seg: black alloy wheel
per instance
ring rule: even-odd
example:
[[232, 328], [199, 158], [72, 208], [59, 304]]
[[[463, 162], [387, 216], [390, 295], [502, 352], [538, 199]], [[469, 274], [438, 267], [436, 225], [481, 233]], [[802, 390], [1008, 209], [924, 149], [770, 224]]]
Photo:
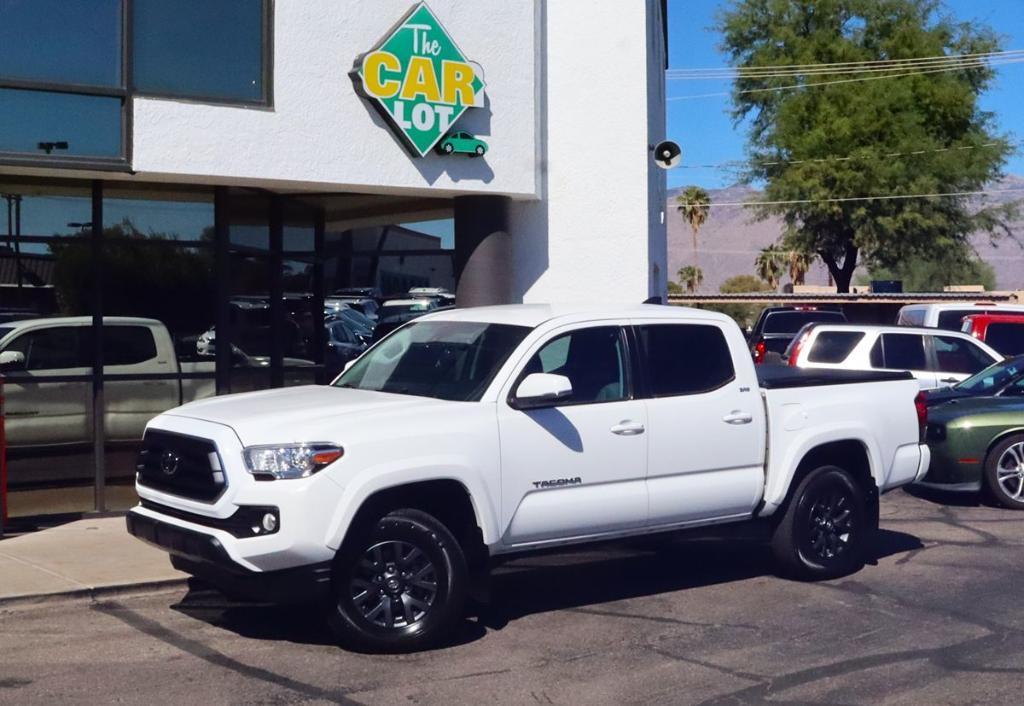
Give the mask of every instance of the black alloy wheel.
[[446, 638], [462, 618], [468, 580], [468, 570], [462, 549], [445, 525], [431, 515], [414, 508], [392, 511], [367, 527], [355, 528], [336, 560], [332, 581], [333, 599], [328, 621], [342, 645], [354, 650], [368, 652], [406, 652], [427, 648]]
[[868, 542], [873, 533], [866, 510], [866, 499], [864, 491], [856, 480], [845, 470], [835, 466], [823, 466], [814, 470], [801, 481], [775, 530], [772, 541], [773, 552], [785, 573], [801, 580], [820, 580], [843, 576], [858, 570], [863, 564]]

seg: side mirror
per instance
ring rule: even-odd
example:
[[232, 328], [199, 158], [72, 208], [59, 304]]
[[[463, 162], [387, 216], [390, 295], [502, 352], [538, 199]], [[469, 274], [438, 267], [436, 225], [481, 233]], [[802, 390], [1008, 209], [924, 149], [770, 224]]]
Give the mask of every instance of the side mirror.
[[535, 373], [527, 376], [519, 385], [514, 394], [512, 402], [515, 409], [534, 409], [543, 407], [554, 406], [559, 400], [563, 400], [571, 396], [573, 392], [571, 382], [566, 376], [542, 373]]
[[17, 370], [24, 369], [25, 365], [25, 354], [19, 351], [5, 351], [0, 353], [0, 370]]

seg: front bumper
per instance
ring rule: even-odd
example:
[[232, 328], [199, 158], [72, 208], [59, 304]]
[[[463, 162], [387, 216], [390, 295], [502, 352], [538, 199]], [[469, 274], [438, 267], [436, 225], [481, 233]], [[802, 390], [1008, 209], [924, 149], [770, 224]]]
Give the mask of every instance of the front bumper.
[[252, 571], [233, 560], [218, 537], [159, 520], [133, 510], [128, 513], [126, 521], [128, 532], [143, 541], [169, 552], [174, 567], [211, 584], [227, 594], [253, 600], [280, 603], [307, 602], [325, 598], [330, 592], [331, 562], [327, 561], [274, 571]]

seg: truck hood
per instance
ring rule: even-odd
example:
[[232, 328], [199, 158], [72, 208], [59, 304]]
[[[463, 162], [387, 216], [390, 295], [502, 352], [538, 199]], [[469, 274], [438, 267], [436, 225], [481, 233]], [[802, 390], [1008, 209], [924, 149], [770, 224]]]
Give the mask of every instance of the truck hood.
[[363, 423], [367, 416], [400, 415], [406, 412], [425, 413], [420, 410], [460, 403], [421, 397], [335, 387], [311, 385], [281, 389], [220, 396], [190, 403], [165, 413], [169, 415], [217, 423], [232, 428], [244, 445], [305, 442], [310, 441], [331, 441], [329, 430], [336, 431], [339, 418], [356, 418]]

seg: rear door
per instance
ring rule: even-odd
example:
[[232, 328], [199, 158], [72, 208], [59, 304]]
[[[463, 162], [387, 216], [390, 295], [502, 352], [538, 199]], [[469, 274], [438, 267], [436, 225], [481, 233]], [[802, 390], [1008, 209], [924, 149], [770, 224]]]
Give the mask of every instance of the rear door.
[[924, 335], [915, 333], [881, 333], [872, 347], [869, 356], [870, 364], [873, 369], [911, 372], [918, 381], [921, 389], [933, 389], [939, 385], [933, 368], [930, 364]]
[[[107, 439], [113, 441], [140, 440], [147, 422], [157, 415], [179, 405], [180, 399], [178, 379], [107, 379], [104, 384], [105, 410], [104, 422]], [[104, 361], [104, 373], [109, 376], [154, 375], [172, 375], [177, 372], [177, 363], [169, 339], [157, 341], [152, 328], [144, 325], [104, 324], [103, 335]]]
[[[738, 332], [727, 331], [717, 322], [702, 321], [684, 322], [657, 320], [636, 320], [634, 326], [645, 387], [649, 435], [647, 484], [650, 501], [650, 525], [657, 526], [748, 515], [761, 497], [764, 476], [765, 422], [758, 384], [748, 361], [735, 362], [730, 350], [743, 350]], [[735, 334], [732, 349], [729, 336]]]
[[951, 386], [982, 370], [997, 361], [970, 339], [951, 336], [928, 336], [931, 350], [931, 366], [935, 373], [938, 386]]

